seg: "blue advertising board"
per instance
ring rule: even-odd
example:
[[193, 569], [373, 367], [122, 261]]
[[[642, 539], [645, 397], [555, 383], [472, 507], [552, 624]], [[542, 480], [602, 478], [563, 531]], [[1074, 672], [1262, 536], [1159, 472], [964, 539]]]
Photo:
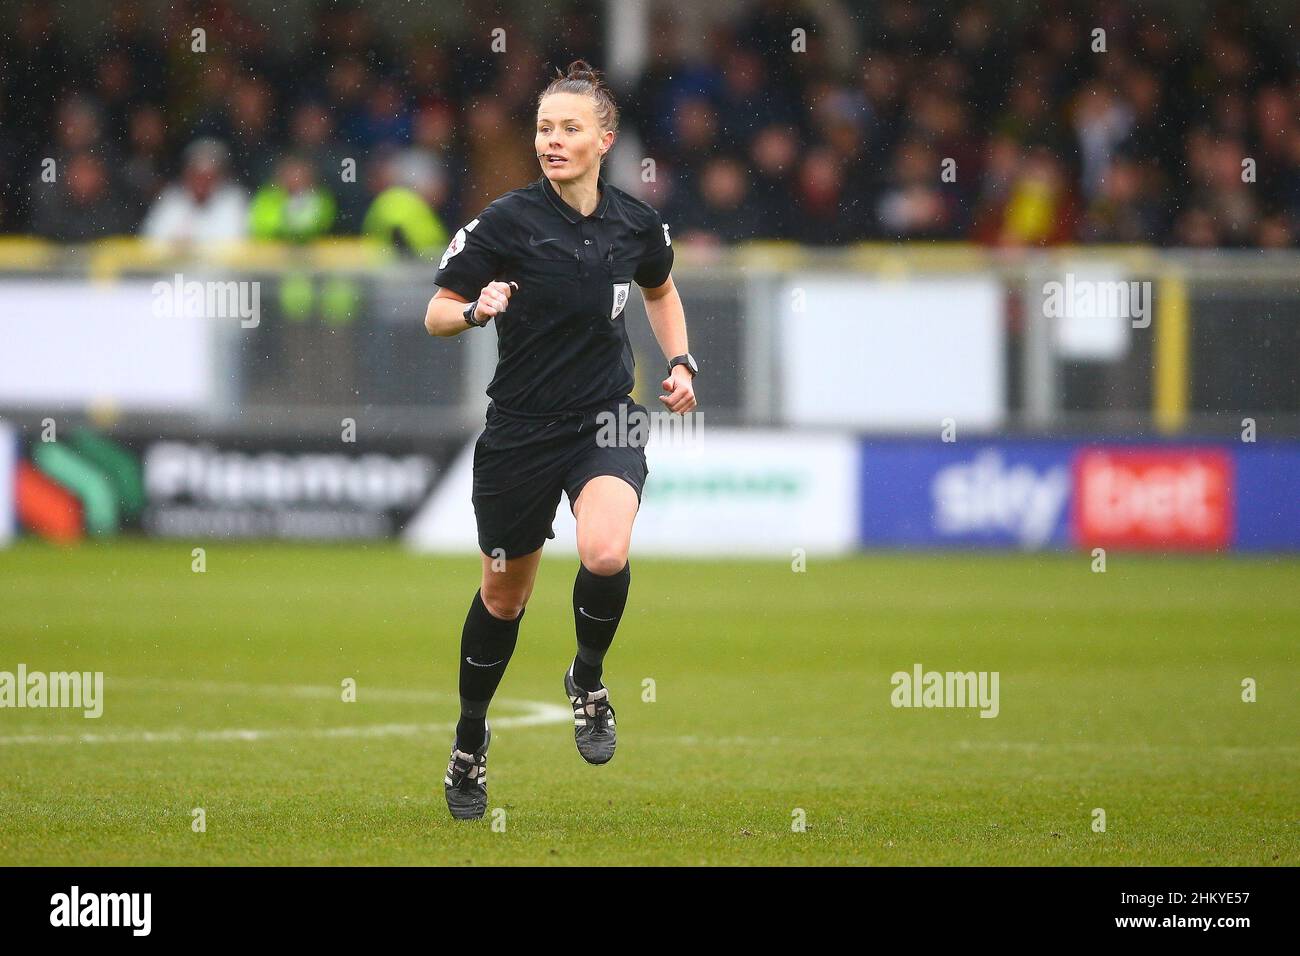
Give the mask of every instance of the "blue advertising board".
[[[983, 439], [950, 443], [931, 440], [872, 438], [861, 442], [859, 516], [860, 542], [864, 547], [977, 548], [1033, 550], [1086, 547], [1104, 533], [1135, 546], [1174, 550], [1209, 547], [1256, 551], [1300, 550], [1300, 443], [1154, 442]], [[1225, 529], [1216, 539], [1214, 528]]]

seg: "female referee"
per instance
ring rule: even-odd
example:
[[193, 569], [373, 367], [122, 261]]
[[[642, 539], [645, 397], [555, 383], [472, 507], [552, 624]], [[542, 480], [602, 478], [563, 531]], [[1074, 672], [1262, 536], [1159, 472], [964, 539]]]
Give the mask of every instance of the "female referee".
[[634, 281], [642, 289], [647, 315], [669, 367], [659, 400], [673, 414], [694, 410], [696, 362], [688, 352], [684, 309], [670, 274], [673, 258], [669, 232], [653, 208], [605, 182], [600, 164], [617, 137], [618, 109], [597, 71], [579, 59], [548, 85], [538, 98], [535, 150], [543, 174], [534, 184], [503, 194], [455, 234], [440, 263], [424, 324], [431, 335], [450, 336], [496, 324], [498, 358], [483, 432], [475, 444], [472, 493], [483, 573], [462, 630], [459, 667], [460, 716], [444, 783], [447, 804], [455, 819], [481, 819], [486, 809], [487, 710], [515, 648], [518, 631], [562, 491], [576, 519], [580, 564], [572, 590], [577, 654], [564, 675], [564, 688], [574, 711], [576, 749], [589, 764], [609, 762], [616, 744], [614, 711], [602, 679], [602, 664], [624, 611], [630, 580], [629, 543], [647, 472], [641, 428], [626, 428], [611, 442], [607, 423], [646, 421], [647, 409], [632, 401], [633, 357], [622, 315]]

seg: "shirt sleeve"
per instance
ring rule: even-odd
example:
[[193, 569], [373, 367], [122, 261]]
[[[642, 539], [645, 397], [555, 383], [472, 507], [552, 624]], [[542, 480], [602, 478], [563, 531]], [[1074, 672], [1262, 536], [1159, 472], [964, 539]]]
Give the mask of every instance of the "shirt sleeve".
[[498, 234], [500, 211], [488, 206], [480, 215], [455, 232], [440, 261], [433, 281], [438, 287], [447, 289], [470, 301], [476, 300], [482, 288], [501, 274], [503, 254]]
[[663, 285], [669, 277], [674, 259], [668, 225], [663, 223], [656, 213], [655, 220], [655, 228], [647, 238], [645, 250], [634, 275], [636, 283], [643, 288], [653, 288]]

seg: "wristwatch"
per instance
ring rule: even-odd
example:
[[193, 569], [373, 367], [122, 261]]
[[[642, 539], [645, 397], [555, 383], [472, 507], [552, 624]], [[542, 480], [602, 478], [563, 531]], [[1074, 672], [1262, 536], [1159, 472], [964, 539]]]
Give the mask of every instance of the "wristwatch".
[[463, 311], [464, 318], [467, 324], [479, 328], [485, 327], [491, 319], [485, 319], [481, 321], [475, 319], [474, 315], [478, 304], [477, 300], [469, 303]]
[[677, 356], [671, 359], [669, 363], [669, 374], [678, 365], [685, 365], [694, 377], [698, 374], [698, 366], [694, 357], [689, 352]]

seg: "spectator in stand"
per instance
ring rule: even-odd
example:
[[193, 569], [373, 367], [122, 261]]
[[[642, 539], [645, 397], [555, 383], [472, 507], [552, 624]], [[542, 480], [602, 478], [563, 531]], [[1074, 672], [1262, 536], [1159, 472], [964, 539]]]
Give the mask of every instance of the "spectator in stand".
[[1026, 147], [1042, 146], [1058, 154], [1062, 152], [1062, 140], [1039, 71], [1047, 68], [1039, 61], [1026, 71], [1019, 74], [1013, 83], [1007, 109], [995, 125], [993, 133], [1012, 137]]
[[719, 126], [717, 112], [707, 98], [699, 95], [682, 99], [677, 108], [670, 146], [671, 163], [681, 176], [695, 177], [719, 148]]
[[681, 58], [676, 48], [681, 40], [680, 33], [674, 30], [671, 19], [664, 10], [654, 14], [648, 37], [648, 57], [643, 71], [638, 77], [632, 94], [622, 108], [643, 142], [659, 133], [672, 114], [672, 107], [670, 90], [674, 76], [680, 75]]
[[232, 161], [231, 175], [236, 181], [248, 184], [262, 182], [271, 176], [282, 148], [275, 140], [272, 124], [273, 95], [267, 83], [259, 77], [240, 77], [233, 83], [227, 109]]
[[756, 234], [755, 209], [748, 202], [749, 181], [745, 169], [735, 158], [715, 157], [707, 163], [700, 178], [698, 192], [679, 212], [672, 223], [676, 235], [684, 244], [717, 245], [750, 241]]
[[1223, 244], [1213, 216], [1204, 209], [1193, 207], [1179, 214], [1176, 220], [1174, 232], [1175, 244], [1182, 247], [1199, 248], [1211, 248]]
[[432, 260], [442, 253], [449, 239], [448, 232], [426, 196], [436, 195], [437, 183], [423, 177], [430, 173], [432, 167], [423, 169], [391, 154], [379, 162], [368, 179], [374, 186], [376, 194], [368, 209], [362, 225], [363, 234], [405, 253]]
[[194, 79], [192, 86], [188, 83], [183, 107], [187, 116], [192, 117], [190, 128], [191, 135], [198, 139], [209, 138], [228, 142], [232, 135], [229, 107], [230, 94], [238, 65], [224, 50], [215, 50], [204, 57], [203, 68]]
[[40, 0], [33, 0], [14, 12], [11, 21], [17, 35], [0, 37], [0, 46], [8, 47], [6, 58], [10, 96], [15, 104], [20, 104], [28, 123], [40, 123], [38, 128], [48, 126], [44, 119], [55, 114], [59, 103], [69, 92], [69, 81], [78, 82], [84, 75], [85, 63], [55, 15], [54, 4]]
[[1063, 244], [1073, 239], [1078, 215], [1077, 206], [1061, 163], [1048, 148], [1039, 145], [1028, 152], [1012, 183], [1004, 205], [994, 210], [986, 240], [998, 245], [1017, 247], [1022, 246]]
[[1081, 90], [1075, 101], [1073, 115], [1073, 123], [1081, 165], [1081, 191], [1085, 202], [1094, 199], [1098, 194], [1110, 168], [1115, 150], [1132, 132], [1135, 120], [1133, 109], [1112, 93], [1103, 82], [1098, 81], [1090, 84]]
[[875, 203], [880, 178], [878, 166], [869, 152], [865, 131], [868, 107], [861, 92], [852, 87], [835, 83], [815, 84], [809, 95], [809, 115], [813, 138], [833, 154], [845, 180], [843, 200], [848, 215], [862, 226], [868, 225], [863, 216]]
[[166, 122], [162, 109], [155, 104], [142, 104], [133, 111], [129, 120], [128, 146], [120, 176], [124, 204], [131, 215], [133, 227], [139, 225], [150, 207], [166, 186], [164, 171], [166, 162]]
[[[1251, 156], [1265, 173], [1256, 177], [1261, 191], [1274, 205], [1285, 204], [1288, 189], [1295, 186], [1295, 175], [1289, 175], [1289, 143], [1298, 128], [1296, 115], [1300, 102], [1294, 102], [1287, 88], [1274, 84], [1259, 90], [1256, 95], [1253, 111]], [[1283, 172], [1283, 175], [1269, 174], [1273, 171]]]
[[[313, 163], [315, 180], [334, 189], [337, 205], [336, 227], [338, 231], [355, 234], [359, 232], [368, 198], [360, 178], [360, 151], [339, 140], [335, 135], [333, 118], [320, 100], [309, 99], [302, 102], [291, 112], [288, 149]], [[348, 179], [343, 178], [348, 169], [353, 173]], [[350, 158], [352, 165], [344, 165]]]
[[326, 79], [328, 95], [327, 106], [342, 137], [348, 141], [366, 146], [371, 144], [364, 138], [365, 114], [365, 99], [371, 83], [370, 75], [361, 61], [355, 55], [332, 60]]
[[125, 127], [130, 110], [130, 102], [137, 89], [132, 62], [124, 51], [110, 49], [103, 53], [96, 68], [96, 84], [95, 95], [108, 127], [114, 129], [121, 129]]
[[796, 181], [795, 236], [798, 240], [813, 245], [836, 244], [856, 239], [853, 217], [861, 215], [862, 211], [845, 208], [844, 203], [845, 180], [842, 165], [833, 152], [823, 146], [808, 152], [799, 168]]
[[[736, 156], [746, 181], [742, 215], [756, 236], [824, 242], [891, 236], [948, 236], [992, 243], [1149, 241], [1160, 244], [1295, 245], [1300, 208], [1300, 68], [1284, 17], [1239, 4], [1213, 2], [1190, 31], [1170, 17], [1149, 16], [1113, 0], [1088, 0], [1070, 12], [983, 0], [884, 0], [861, 11], [841, 3], [809, 16], [800, 0], [744, 0], [737, 11], [655, 8], [643, 72], [624, 80], [624, 144], [611, 177], [668, 211], [677, 206], [715, 236], [703, 195], [725, 198], [739, 185], [721, 156]], [[160, 200], [160, 174], [178, 167], [183, 144], [212, 137], [230, 145], [224, 183], [265, 184], [286, 153], [304, 156], [339, 204], [333, 230], [358, 232], [376, 184], [344, 181], [342, 161], [348, 157], [367, 169], [406, 147], [406, 177], [443, 222], [459, 223], [492, 197], [536, 178], [537, 168], [514, 134], [533, 114], [532, 90], [554, 55], [601, 37], [599, 19], [575, 11], [549, 24], [541, 43], [524, 24], [502, 19], [510, 38], [509, 67], [431, 22], [400, 31], [358, 2], [320, 3], [295, 39], [266, 7], [223, 0], [208, 11], [208, 51], [196, 58], [174, 41], [192, 28], [188, 4], [114, 0], [106, 24], [81, 24], [74, 38], [61, 26], [68, 3], [20, 2], [12, 40], [0, 39], [0, 181], [14, 185], [0, 196], [0, 228], [24, 231], [50, 227], [71, 190], [42, 195], [41, 162], [52, 157], [62, 175], [74, 158], [92, 207], [99, 186], [82, 153], [100, 157], [108, 192], [128, 214], [176, 207], [176, 191]], [[937, 165], [921, 177], [918, 157], [956, 161], [956, 182], [941, 182]], [[247, 215], [214, 217], [212, 200], [191, 198], [188, 215], [247, 223]], [[791, 56], [791, 29], [808, 29], [809, 55]], [[635, 175], [641, 155], [655, 158], [657, 175], [644, 183]], [[1090, 52], [1092, 25], [1107, 29], [1108, 53]], [[1244, 158], [1256, 160], [1256, 181], [1240, 181]]]
[[975, 202], [972, 233], [978, 241], [992, 242], [1000, 226], [1002, 212], [1008, 202], [1024, 162], [1024, 154], [1017, 140], [1010, 136], [995, 136], [988, 142], [983, 163], [983, 173], [980, 183], [980, 190]]
[[[741, 49], [730, 57], [723, 75], [720, 99], [720, 116], [721, 138], [729, 150], [738, 151], [745, 149], [756, 133], [759, 125], [778, 122], [793, 123], [799, 118], [797, 104], [791, 102], [785, 92], [765, 84], [762, 58], [753, 50]], [[754, 107], [761, 103], [761, 111]]]
[[336, 212], [336, 205], [332, 194], [319, 184], [312, 164], [304, 157], [291, 154], [280, 161], [275, 179], [261, 187], [255, 195], [250, 208], [250, 233], [256, 239], [303, 242], [326, 235], [332, 227]]
[[1172, 169], [1178, 160], [1180, 134], [1176, 124], [1171, 121], [1170, 112], [1164, 100], [1165, 92], [1159, 78], [1152, 70], [1139, 66], [1130, 68], [1126, 73], [1124, 84], [1124, 96], [1133, 113], [1133, 125], [1123, 147], [1126, 153], [1140, 161], [1151, 161], [1166, 169]]
[[113, 150], [103, 139], [102, 117], [100, 109], [92, 99], [78, 93], [68, 96], [60, 105], [57, 116], [54, 148], [46, 154], [61, 164], [84, 152], [93, 152], [101, 155], [111, 163]]
[[493, 96], [485, 96], [472, 100], [464, 116], [467, 126], [465, 138], [469, 149], [467, 160], [468, 176], [461, 184], [462, 194], [460, 198], [463, 208], [480, 209], [495, 197], [537, 179], [541, 172], [530, 148], [519, 149], [517, 133], [521, 123], [526, 130], [535, 123], [535, 108], [527, 120], [517, 117], [512, 119], [501, 102]]
[[1243, 143], [1238, 140], [1220, 139], [1207, 130], [1199, 130], [1193, 137], [1196, 153], [1192, 167], [1193, 179], [1190, 203], [1192, 207], [1206, 211], [1215, 222], [1215, 231], [1220, 242], [1232, 246], [1244, 246], [1249, 244], [1261, 211], [1257, 184], [1243, 180], [1243, 158], [1247, 155]]
[[940, 176], [941, 164], [939, 155], [923, 141], [912, 139], [901, 144], [897, 154], [891, 181], [880, 198], [877, 213], [881, 229], [886, 236], [892, 238], [943, 238], [951, 235], [957, 211], [954, 196], [944, 193]]
[[33, 228], [42, 237], [63, 242], [78, 242], [126, 233], [130, 228], [129, 216], [114, 196], [105, 162], [102, 158], [88, 152], [81, 152], [66, 161], [55, 182], [45, 183], [37, 190], [34, 203]]
[[1254, 237], [1253, 244], [1262, 249], [1284, 249], [1293, 246], [1295, 242], [1295, 232], [1289, 217], [1284, 214], [1270, 214], [1263, 217], [1258, 224]]
[[1080, 237], [1084, 242], [1150, 244], [1164, 229], [1163, 209], [1152, 197], [1157, 191], [1152, 187], [1154, 175], [1151, 169], [1128, 157], [1120, 156], [1111, 162], [1102, 180], [1097, 194], [1088, 206], [1081, 226]]
[[965, 84], [959, 89], [974, 116], [990, 116], [990, 111], [998, 105], [998, 99], [1007, 80], [1006, 72], [1010, 59], [1007, 52], [1005, 31], [995, 28], [994, 16], [985, 4], [977, 0], [966, 4], [956, 15], [953, 26], [953, 53], [964, 68]]
[[368, 146], [378, 146], [409, 143], [411, 132], [411, 115], [401, 90], [397, 83], [389, 79], [384, 79], [375, 84], [370, 90], [355, 126], [359, 142]]
[[224, 144], [214, 139], [199, 139], [190, 144], [185, 151], [183, 172], [180, 181], [167, 187], [149, 211], [141, 228], [141, 236], [154, 241], [199, 244], [242, 239], [247, 235], [248, 207], [245, 192], [228, 178], [229, 154]]
[[798, 167], [799, 144], [796, 129], [784, 126], [767, 126], [758, 133], [751, 148], [751, 166], [755, 180], [752, 195], [751, 205], [756, 211], [755, 238], [780, 238], [788, 236], [795, 220], [794, 204], [795, 178]]
[[885, 164], [897, 140], [903, 120], [901, 65], [893, 55], [883, 50], [870, 50], [864, 55], [860, 83], [866, 105], [867, 128], [866, 134], [873, 161]]
[[442, 102], [429, 102], [418, 108], [414, 114], [412, 125], [412, 145], [406, 152], [406, 161], [419, 168], [426, 169], [433, 188], [427, 198], [444, 221], [456, 221], [459, 217], [459, 209], [452, 206], [451, 171], [458, 163], [455, 140], [456, 120], [452, 109]]

